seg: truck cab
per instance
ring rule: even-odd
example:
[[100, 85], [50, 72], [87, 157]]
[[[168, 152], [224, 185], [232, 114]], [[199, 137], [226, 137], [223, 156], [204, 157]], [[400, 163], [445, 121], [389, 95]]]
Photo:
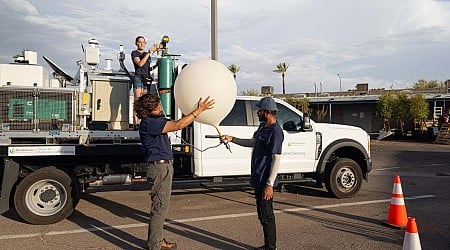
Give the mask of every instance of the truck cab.
[[[278, 107], [277, 120], [284, 132], [284, 138], [281, 161], [279, 172], [280, 179], [288, 179], [293, 181], [310, 177], [316, 180], [318, 186], [325, 182], [327, 189], [335, 196], [341, 198], [350, 197], [356, 194], [361, 187], [363, 178], [367, 180], [368, 173], [371, 169], [370, 148], [370, 139], [368, 134], [361, 128], [343, 125], [317, 123], [309, 119], [309, 117], [281, 99], [275, 99]], [[218, 142], [216, 129], [209, 125], [194, 123], [193, 130], [193, 141], [198, 148], [210, 148], [204, 151], [194, 150], [192, 167], [194, 176], [199, 177], [238, 176], [248, 176], [250, 172], [250, 163], [252, 148], [244, 147], [230, 143], [230, 151], [225, 147], [214, 147]], [[220, 128], [223, 133], [240, 138], [251, 138], [258, 127], [260, 123], [258, 119], [256, 105], [261, 97], [247, 96], [238, 96], [233, 108], [226, 118], [220, 123]]]

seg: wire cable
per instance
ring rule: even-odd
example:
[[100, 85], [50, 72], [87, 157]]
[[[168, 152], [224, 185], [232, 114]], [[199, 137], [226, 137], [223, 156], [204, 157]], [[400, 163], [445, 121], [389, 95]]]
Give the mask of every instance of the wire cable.
[[200, 152], [204, 152], [210, 149], [219, 147], [219, 146], [224, 143], [222, 142], [221, 142], [218, 144], [217, 145], [208, 147], [204, 149], [201, 149], [190, 143], [189, 143], [186, 141], [175, 132], [176, 133], [174, 133], [177, 138], [181, 139], [181, 142], [185, 144], [190, 146], [196, 150]]

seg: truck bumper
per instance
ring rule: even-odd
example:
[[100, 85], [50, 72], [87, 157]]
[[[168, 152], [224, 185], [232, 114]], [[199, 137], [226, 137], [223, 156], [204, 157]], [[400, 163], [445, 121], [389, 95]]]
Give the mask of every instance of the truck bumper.
[[10, 199], [12, 192], [14, 186], [18, 178], [19, 164], [9, 159], [3, 159], [0, 166], [0, 214], [4, 213], [10, 209]]

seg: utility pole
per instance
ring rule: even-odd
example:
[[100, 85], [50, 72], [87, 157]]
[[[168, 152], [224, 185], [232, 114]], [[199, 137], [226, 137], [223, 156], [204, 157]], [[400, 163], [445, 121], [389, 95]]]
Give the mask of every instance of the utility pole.
[[339, 80], [339, 89], [341, 93], [342, 91], [341, 78], [340, 74], [339, 73], [335, 74], [338, 76]]
[[217, 0], [211, 0], [211, 59], [214, 60], [218, 60], [218, 53], [217, 30]]

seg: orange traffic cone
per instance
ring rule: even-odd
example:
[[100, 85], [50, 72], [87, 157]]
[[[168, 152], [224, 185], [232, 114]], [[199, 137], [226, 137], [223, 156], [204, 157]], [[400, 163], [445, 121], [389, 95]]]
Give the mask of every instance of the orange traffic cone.
[[402, 229], [406, 227], [408, 221], [407, 216], [406, 208], [403, 195], [399, 176], [395, 176], [394, 181], [393, 191], [391, 197], [391, 201], [388, 214], [388, 220], [384, 224], [398, 229]]
[[403, 250], [421, 250], [421, 245], [420, 241], [417, 227], [416, 222], [414, 217], [408, 217], [407, 227], [405, 233], [403, 245]]

